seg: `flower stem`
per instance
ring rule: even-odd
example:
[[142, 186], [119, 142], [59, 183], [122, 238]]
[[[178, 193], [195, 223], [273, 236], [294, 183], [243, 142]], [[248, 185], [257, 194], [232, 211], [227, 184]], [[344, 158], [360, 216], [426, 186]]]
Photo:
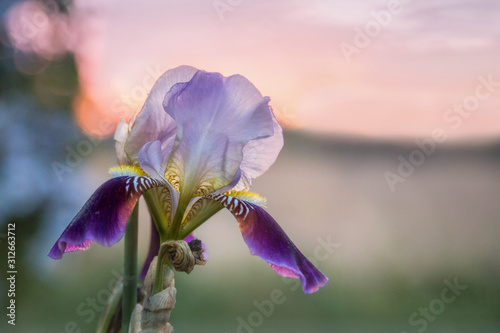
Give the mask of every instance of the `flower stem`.
[[182, 220], [186, 209], [188, 204], [188, 201], [184, 200], [183, 201], [181, 196], [173, 219], [171, 234], [172, 239], [178, 239], [177, 237], [179, 236], [181, 225]]
[[123, 288], [122, 319], [122, 333], [128, 333], [131, 316], [137, 303], [137, 259], [138, 237], [138, 203], [137, 203], [129, 219], [125, 235], [124, 252], [124, 265]]
[[121, 310], [120, 305], [120, 301], [122, 300], [123, 292], [123, 281], [118, 281], [114, 288], [102, 313], [98, 323], [96, 333], [103, 333], [112, 332], [114, 327], [120, 324], [118, 319], [119, 310]]
[[166, 264], [168, 267], [168, 269], [171, 269], [171, 263], [166, 254], [164, 253], [165, 249], [165, 243], [163, 243], [160, 247], [160, 249], [158, 255], [154, 281], [152, 290], [151, 295], [155, 295], [163, 290], [164, 271]]

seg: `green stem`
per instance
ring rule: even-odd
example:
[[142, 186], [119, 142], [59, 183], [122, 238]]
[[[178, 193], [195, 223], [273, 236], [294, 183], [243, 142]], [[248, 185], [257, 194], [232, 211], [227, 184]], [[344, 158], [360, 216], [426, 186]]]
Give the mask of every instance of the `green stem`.
[[103, 311], [99, 320], [97, 328], [96, 333], [104, 333], [111, 332], [115, 326], [120, 324], [117, 319], [118, 317], [117, 313], [120, 308], [120, 301], [122, 300], [123, 292], [123, 283], [118, 284], [120, 285], [115, 286], [111, 295], [108, 300], [107, 304]]
[[165, 266], [167, 265], [169, 270], [170, 268], [171, 270], [171, 263], [167, 255], [164, 253], [165, 249], [165, 244], [160, 245], [160, 249], [158, 254], [156, 268], [156, 272], [152, 290], [151, 295], [155, 295], [155, 294], [160, 292], [163, 290], [164, 270]]
[[179, 239], [178, 236], [179, 236], [182, 220], [188, 204], [188, 200], [183, 200], [182, 196], [179, 200], [178, 206], [174, 216], [171, 230], [171, 234], [172, 239]]
[[123, 288], [122, 319], [122, 333], [128, 333], [129, 329], [130, 321], [133, 311], [137, 303], [137, 259], [138, 237], [138, 203], [137, 203], [129, 219], [125, 235], [124, 254], [124, 265]]

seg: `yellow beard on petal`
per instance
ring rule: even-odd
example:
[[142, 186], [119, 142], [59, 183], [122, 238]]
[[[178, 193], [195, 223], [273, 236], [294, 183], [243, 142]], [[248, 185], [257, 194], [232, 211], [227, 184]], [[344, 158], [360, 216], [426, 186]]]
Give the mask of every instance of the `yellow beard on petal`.
[[251, 192], [247, 191], [238, 191], [232, 190], [223, 194], [227, 196], [233, 197], [252, 203], [261, 207], [265, 207], [267, 200], [263, 197], [256, 193]]
[[119, 166], [110, 168], [108, 172], [114, 177], [127, 176], [129, 176], [148, 177], [148, 176], [140, 167], [136, 166], [130, 166], [127, 165], [123, 166]]

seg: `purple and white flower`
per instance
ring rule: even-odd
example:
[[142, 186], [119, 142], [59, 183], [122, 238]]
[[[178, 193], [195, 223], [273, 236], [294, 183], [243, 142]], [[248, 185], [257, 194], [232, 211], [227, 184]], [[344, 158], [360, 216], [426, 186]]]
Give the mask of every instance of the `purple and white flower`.
[[64, 253], [89, 249], [94, 241], [106, 246], [114, 245], [123, 237], [128, 219], [140, 196], [144, 195], [156, 227], [153, 231], [149, 260], [157, 253], [159, 244], [167, 240], [180, 240], [190, 236], [193, 231], [222, 208], [226, 208], [235, 216], [244, 239], [252, 254], [262, 257], [279, 275], [301, 279], [304, 292], [313, 293], [329, 281], [297, 248], [273, 218], [262, 207], [266, 200], [249, 190], [253, 179], [263, 174], [275, 161], [283, 145], [282, 130], [268, 104], [269, 98], [265, 97], [245, 78], [239, 75], [224, 77], [218, 73], [208, 73], [185, 65], [165, 72], [156, 82], [142, 109], [128, 125], [122, 120], [117, 129], [115, 136], [119, 166], [109, 171], [114, 177], [99, 187], [64, 231], [49, 253], [50, 258], [60, 259]]

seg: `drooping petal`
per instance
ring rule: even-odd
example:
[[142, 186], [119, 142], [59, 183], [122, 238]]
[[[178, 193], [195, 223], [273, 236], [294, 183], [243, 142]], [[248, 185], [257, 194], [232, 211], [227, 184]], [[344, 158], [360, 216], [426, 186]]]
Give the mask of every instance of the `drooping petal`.
[[152, 178], [144, 177], [120, 176], [109, 180], [100, 186], [94, 193], [71, 222], [59, 238], [48, 254], [52, 259], [60, 259], [64, 253], [89, 249], [92, 244], [95, 241], [105, 246], [110, 246], [116, 243], [123, 237], [129, 217], [140, 196], [141, 196], [147, 189], [164, 185], [157, 180]]
[[181, 66], [164, 73], [156, 82], [146, 100], [144, 105], [129, 128], [128, 136], [124, 146], [124, 151], [133, 163], [137, 163], [139, 150], [148, 142], [159, 140], [161, 143], [162, 159], [162, 168], [166, 167], [167, 161], [175, 141], [177, 127], [175, 122], [164, 110], [162, 104], [167, 93], [174, 85], [180, 82], [188, 82], [198, 70], [189, 66]]
[[273, 136], [273, 116], [268, 106], [268, 102], [250, 82], [242, 76], [236, 75], [226, 78], [217, 73], [209, 73], [198, 71], [188, 83], [178, 84], [172, 87], [165, 99], [164, 106], [167, 113], [174, 119], [178, 126], [176, 144], [172, 152], [167, 169], [166, 176], [179, 190], [181, 194], [181, 200], [210, 193], [229, 184], [234, 178], [243, 158], [243, 148], [251, 140]]
[[301, 253], [274, 219], [262, 208], [258, 205], [249, 201], [245, 201], [236, 197], [221, 195], [210, 195], [205, 196], [220, 203], [232, 213], [238, 221], [241, 233], [252, 254], [260, 257], [269, 263], [275, 272], [285, 277], [300, 278], [304, 293], [313, 293], [327, 284], [328, 278], [324, 275]]
[[237, 190], [249, 190], [252, 184], [252, 180], [258, 177], [268, 170], [270, 166], [274, 163], [283, 146], [283, 135], [281, 127], [273, 114], [273, 124], [274, 132], [272, 136], [266, 138], [251, 140], [243, 147], [243, 159], [240, 166], [241, 172], [241, 178], [234, 189]]

